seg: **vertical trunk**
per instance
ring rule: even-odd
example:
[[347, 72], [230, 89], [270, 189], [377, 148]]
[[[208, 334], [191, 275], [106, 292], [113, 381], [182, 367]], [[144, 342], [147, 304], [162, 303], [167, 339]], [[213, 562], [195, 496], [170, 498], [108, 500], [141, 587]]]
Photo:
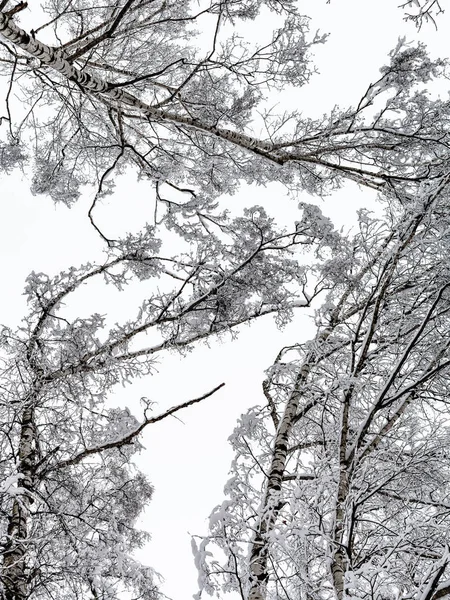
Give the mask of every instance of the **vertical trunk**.
[[[285, 472], [289, 437], [292, 428], [299, 418], [315, 405], [315, 401], [298, 413], [302, 385], [306, 382], [312, 367], [321, 360], [320, 346], [326, 342], [340, 321], [340, 314], [350, 293], [379, 258], [378, 253], [361, 271], [342, 295], [330, 316], [329, 324], [316, 339], [316, 347], [306, 357], [297, 377], [294, 389], [288, 400], [283, 417], [279, 425], [276, 435], [271, 466], [268, 475], [268, 481], [250, 554], [249, 574], [250, 586], [248, 600], [265, 600], [267, 583], [269, 578], [268, 567], [269, 550], [267, 536], [272, 531], [282, 504], [280, 493]], [[345, 505], [349, 487], [346, 452], [347, 448], [349, 407], [352, 390], [349, 390], [344, 399], [342, 423], [342, 431], [339, 456], [340, 470], [335, 520], [335, 540], [342, 540], [337, 544], [332, 569], [332, 576], [339, 600], [343, 599], [345, 574], [347, 559], [347, 550], [342, 544], [344, 533]], [[380, 249], [380, 255], [391, 240], [389, 236], [385, 242], [386, 246]], [[412, 233], [407, 239], [412, 239]]]
[[296, 379], [294, 388], [289, 398], [282, 418], [277, 431], [265, 495], [262, 503], [259, 520], [251, 548], [249, 570], [250, 589], [247, 600], [265, 600], [267, 583], [269, 578], [268, 569], [269, 548], [267, 539], [267, 535], [272, 531], [282, 505], [280, 493], [285, 472], [289, 437], [293, 426], [301, 416], [305, 414], [317, 404], [315, 400], [298, 412], [299, 402], [302, 397], [301, 388], [305, 383], [310, 373], [311, 369], [321, 358], [319, 347], [328, 340], [339, 320], [340, 311], [347, 297], [350, 290], [346, 291], [331, 315], [329, 324], [316, 339], [316, 348], [311, 350], [305, 359]]
[[306, 362], [301, 369], [296, 382], [295, 388], [288, 401], [276, 435], [271, 465], [268, 475], [267, 485], [261, 509], [260, 517], [250, 553], [250, 588], [247, 600], [264, 600], [266, 596], [266, 589], [268, 578], [268, 563], [269, 549], [267, 539], [267, 535], [273, 528], [282, 505], [280, 494], [286, 464], [289, 436], [296, 417], [301, 396], [299, 386], [304, 383], [311, 369], [311, 364]]
[[18, 472], [19, 476], [18, 487], [25, 489], [15, 497], [11, 511], [7, 533], [7, 541], [3, 554], [3, 561], [1, 572], [3, 583], [5, 600], [25, 600], [28, 596], [28, 587], [26, 558], [27, 546], [27, 539], [29, 535], [30, 517], [30, 508], [33, 500], [30, 494], [34, 486], [35, 434], [34, 413], [34, 407], [28, 407], [23, 411], [19, 444], [19, 461]]
[[342, 412], [341, 435], [339, 450], [339, 478], [337, 492], [333, 538], [334, 547], [333, 552], [331, 568], [333, 583], [338, 600], [343, 600], [345, 592], [345, 575], [348, 563], [348, 550], [345, 537], [346, 521], [346, 505], [349, 489], [349, 480], [347, 455], [348, 423], [351, 392], [350, 390], [345, 396]]
[[264, 600], [266, 593], [266, 588], [268, 577], [267, 565], [268, 559], [268, 543], [266, 537], [269, 532], [273, 529], [278, 513], [281, 508], [279, 494], [281, 490], [282, 480], [285, 469], [289, 435], [299, 402], [295, 397], [288, 403], [276, 437], [274, 451], [265, 494], [261, 509], [261, 514], [251, 550], [250, 559], [250, 577], [251, 585], [248, 598], [252, 600]]

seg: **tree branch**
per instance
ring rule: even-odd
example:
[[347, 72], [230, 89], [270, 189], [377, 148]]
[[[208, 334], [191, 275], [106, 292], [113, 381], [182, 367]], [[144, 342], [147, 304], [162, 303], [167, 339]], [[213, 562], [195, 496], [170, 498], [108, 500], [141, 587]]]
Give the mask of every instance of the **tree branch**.
[[46, 469], [46, 472], [52, 471], [63, 468], [69, 467], [77, 464], [85, 458], [92, 455], [97, 454], [109, 449], [118, 448], [133, 443], [134, 439], [139, 435], [146, 426], [163, 420], [181, 410], [204, 400], [216, 393], [216, 392], [226, 385], [222, 383], [213, 389], [199, 397], [195, 398], [173, 407], [161, 414], [151, 418], [145, 419], [143, 423], [136, 429], [119, 440], [112, 441], [92, 448], [87, 448], [72, 458], [60, 462]]

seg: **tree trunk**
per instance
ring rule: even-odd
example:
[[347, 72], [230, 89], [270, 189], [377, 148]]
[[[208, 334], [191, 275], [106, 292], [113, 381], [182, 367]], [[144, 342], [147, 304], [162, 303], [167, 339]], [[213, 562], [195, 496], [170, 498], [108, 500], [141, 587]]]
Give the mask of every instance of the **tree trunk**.
[[[263, 501], [257, 532], [253, 541], [250, 558], [250, 577], [251, 585], [248, 598], [252, 600], [264, 600], [266, 593], [266, 586], [268, 578], [267, 566], [268, 556], [268, 544], [266, 538], [267, 534], [272, 530], [281, 507], [279, 495], [285, 470], [289, 436], [298, 408], [300, 394], [298, 391], [290, 396], [276, 435], [274, 449], [265, 495]], [[304, 365], [302, 376], [306, 377], [309, 365]]]
[[305, 414], [316, 405], [316, 400], [306, 405], [299, 413], [298, 409], [300, 400], [302, 397], [301, 388], [305, 383], [314, 365], [321, 359], [320, 346], [328, 340], [339, 320], [339, 314], [351, 288], [348, 289], [343, 295], [332, 314], [328, 325], [316, 339], [316, 347], [311, 350], [305, 358], [297, 376], [294, 388], [289, 398], [276, 435], [271, 465], [268, 475], [268, 480], [256, 532], [251, 549], [249, 570], [250, 588], [247, 600], [266, 600], [266, 588], [269, 576], [267, 567], [269, 551], [269, 546], [266, 535], [271, 532], [276, 522], [277, 517], [282, 507], [280, 493], [285, 472], [288, 448], [288, 441], [293, 425]]
[[7, 541], [3, 554], [2, 576], [5, 600], [22, 600], [28, 598], [28, 587], [27, 562], [26, 557], [30, 523], [30, 508], [34, 500], [31, 495], [34, 485], [35, 436], [34, 407], [29, 407], [23, 410], [19, 446], [19, 462], [18, 471], [19, 479], [17, 486], [21, 489], [21, 493], [17, 494], [13, 502], [7, 532]]
[[13, 20], [4, 13], [0, 12], [0, 34], [6, 39], [12, 43], [79, 86], [79, 88], [88, 93], [101, 95], [116, 103], [131, 107], [141, 112], [143, 116], [186, 126], [218, 137], [245, 149], [262, 154], [271, 161], [283, 164], [283, 160], [275, 154], [265, 154], [272, 149], [273, 144], [258, 139], [229, 129], [217, 127], [203, 122], [190, 116], [171, 113], [152, 106], [142, 101], [135, 96], [109, 82], [76, 67], [64, 57], [63, 51], [49, 46], [33, 38], [25, 31], [16, 25]]
[[[280, 495], [283, 479], [285, 472], [289, 438], [292, 427], [297, 420], [299, 403], [302, 396], [300, 389], [301, 385], [305, 383], [316, 357], [314, 351], [309, 359], [305, 361], [297, 377], [294, 389], [290, 396], [276, 434], [272, 460], [268, 476], [267, 486], [262, 505], [256, 533], [252, 545], [250, 556], [250, 588], [247, 600], [266, 600], [266, 587], [268, 579], [268, 565], [269, 546], [266, 535], [271, 532], [276, 522], [277, 517], [282, 507]], [[329, 335], [328, 329], [325, 335]]]
[[333, 582], [336, 594], [338, 600], [343, 600], [345, 592], [345, 574], [347, 569], [348, 559], [348, 549], [346, 544], [345, 533], [346, 526], [345, 522], [346, 510], [346, 505], [349, 488], [349, 480], [347, 458], [348, 421], [351, 392], [345, 395], [342, 413], [341, 434], [339, 453], [339, 478], [335, 513], [334, 532], [333, 538], [334, 546], [331, 567]]

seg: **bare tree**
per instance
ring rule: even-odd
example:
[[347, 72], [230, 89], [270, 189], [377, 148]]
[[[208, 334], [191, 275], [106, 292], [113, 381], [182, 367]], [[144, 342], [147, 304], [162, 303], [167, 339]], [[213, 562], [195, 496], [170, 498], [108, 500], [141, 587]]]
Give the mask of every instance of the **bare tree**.
[[[10, 124], [9, 141], [3, 150], [9, 158], [22, 156], [15, 146], [32, 138], [36, 149], [34, 191], [68, 203], [76, 200], [81, 182], [99, 183], [105, 174], [131, 163], [154, 182], [196, 187], [211, 198], [235, 190], [240, 181], [254, 182], [281, 181], [286, 185], [319, 193], [346, 178], [381, 190], [421, 184], [425, 178], [441, 176], [448, 171], [448, 101], [432, 100], [419, 85], [443, 74], [444, 61], [431, 61], [422, 46], [412, 47], [401, 42], [391, 53], [390, 60], [353, 108], [335, 109], [321, 119], [307, 118], [300, 111], [276, 113], [265, 100], [270, 91], [307, 85], [313, 69], [308, 58], [310, 47], [325, 41], [325, 37], [309, 33], [309, 22], [291, 1], [227, 0], [197, 5], [169, 0], [131, 0], [98, 4], [84, 0], [50, 1], [44, 4], [44, 15], [23, 3], [10, 7], [9, 2], [1, 2], [2, 67], [10, 82], [3, 121]], [[239, 23], [266, 17], [269, 10], [275, 26], [272, 36], [253, 45], [239, 37]], [[23, 101], [24, 111], [9, 103], [13, 91]], [[17, 21], [25, 16], [34, 27], [28, 32], [20, 28]], [[198, 36], [195, 27], [209, 34]]]
[[[138, 516], [151, 496], [152, 488], [147, 479], [133, 464], [133, 455], [141, 448], [138, 439], [142, 429], [214, 394], [224, 383], [192, 400], [186, 400], [159, 415], [152, 415], [152, 403], [144, 398], [141, 419], [135, 418], [128, 408], [109, 408], [105, 401], [114, 385], [151, 373], [160, 352], [187, 348], [198, 341], [225, 334], [240, 324], [271, 313], [284, 323], [295, 306], [308, 306], [318, 289], [306, 290], [306, 270], [297, 264], [295, 249], [321, 238], [332, 242], [335, 236], [330, 225], [320, 231], [307, 209], [292, 233], [278, 231], [260, 207], [247, 211], [246, 217], [230, 220], [219, 214], [215, 219], [198, 215], [192, 226], [197, 229], [197, 241], [186, 243], [178, 256], [164, 256], [154, 227], [119, 241], [100, 264], [87, 264], [50, 278], [41, 273], [31, 273], [26, 286], [30, 311], [20, 328], [14, 332], [4, 327], [1, 336], [0, 406], [1, 450], [0, 468], [1, 596], [6, 600], [22, 600], [26, 598], [121, 598], [124, 590], [132, 590], [134, 598], [153, 599], [159, 595], [153, 571], [132, 559], [132, 552], [146, 541], [146, 534], [135, 527]], [[105, 315], [94, 314], [86, 318], [69, 318], [65, 306], [79, 288], [100, 278], [120, 289], [134, 279], [142, 281], [144, 299], [135, 317], [108, 329]], [[185, 236], [189, 233], [188, 220], [184, 220]]]
[[[297, 112], [274, 114], [265, 101], [270, 90], [305, 85], [313, 72], [307, 53], [325, 37], [309, 33], [309, 22], [291, 1], [225, 0], [197, 5], [171, 0], [128, 0], [99, 4], [86, 0], [49, 0], [41, 10], [3, 0], [0, 4], [1, 66], [9, 81], [1, 123], [9, 126], [0, 153], [5, 170], [26, 159], [25, 147], [35, 148], [33, 191], [70, 204], [78, 198], [80, 184], [95, 183], [98, 198], [113, 186], [108, 177], [131, 163], [156, 185], [156, 221], [163, 218], [170, 235], [178, 233], [186, 247], [180, 256], [163, 256], [152, 228], [123, 240], [107, 240], [110, 250], [104, 263], [71, 270], [52, 279], [36, 273], [27, 280], [31, 312], [17, 333], [4, 330], [1, 381], [1, 581], [5, 600], [35, 598], [119, 598], [125, 589], [145, 600], [159, 595], [153, 572], [131, 558], [146, 536], [135, 529], [136, 518], [151, 494], [151, 485], [131, 464], [143, 428], [213, 394], [220, 386], [155, 417], [146, 401], [140, 421], [127, 409], [107, 409], [104, 399], [114, 385], [151, 372], [154, 357], [161, 351], [184, 348], [272, 312], [283, 325], [295, 306], [307, 306], [321, 291], [329, 294], [317, 317], [317, 336], [309, 343], [281, 350], [262, 387], [269, 405], [246, 414], [232, 439], [237, 453], [226, 501], [211, 517], [211, 536], [194, 549], [203, 590], [237, 590], [245, 600], [321, 600], [349, 598], [437, 600], [449, 591], [447, 430], [445, 416], [450, 359], [448, 333], [449, 281], [448, 258], [449, 100], [431, 99], [423, 86], [444, 73], [445, 61], [430, 61], [424, 48], [399, 42], [375, 83], [371, 83], [355, 106], [313, 120]], [[280, 181], [291, 188], [320, 193], [340, 184], [343, 177], [380, 191], [390, 203], [384, 222], [360, 212], [360, 233], [342, 240], [316, 209], [307, 206], [294, 232], [278, 232], [260, 207], [231, 222], [213, 209], [216, 196], [234, 191], [241, 182]], [[151, 291], [133, 319], [106, 332], [103, 316], [69, 320], [61, 304], [83, 284], [99, 277], [121, 288], [132, 275], [144, 281], [161, 279], [165, 290]], [[255, 20], [269, 11], [276, 27], [269, 39], [252, 46], [236, 34], [237, 23]], [[306, 272], [289, 252], [318, 240], [319, 259], [314, 288], [306, 290]], [[419, 20], [435, 14], [438, 3], [419, 3]], [[226, 553], [225, 565], [207, 553], [212, 540]], [[189, 199], [180, 203], [164, 196], [167, 186]], [[209, 30], [209, 39], [196, 37], [195, 28]], [[13, 92], [24, 101], [20, 106], [10, 103]], [[18, 25], [27, 17], [32, 24], [25, 30]], [[150, 334], [151, 344], [143, 346], [143, 333]]]
[[[281, 599], [316, 600], [353, 598], [436, 600], [450, 594], [449, 534], [450, 514], [450, 474], [448, 466], [448, 388], [450, 373], [450, 301], [448, 180], [435, 187], [430, 184], [418, 198], [402, 198], [401, 208], [392, 200], [384, 220], [376, 219], [364, 211], [359, 214], [359, 232], [349, 237], [343, 251], [319, 267], [322, 276], [326, 273], [334, 287], [317, 315], [317, 336], [308, 343], [281, 350], [262, 387], [269, 404], [251, 409], [242, 419], [231, 439], [236, 454], [226, 491], [228, 499], [211, 514], [211, 534], [195, 550], [201, 587], [209, 592], [233, 589], [245, 600]], [[213, 543], [227, 556], [224, 564], [210, 554]]]

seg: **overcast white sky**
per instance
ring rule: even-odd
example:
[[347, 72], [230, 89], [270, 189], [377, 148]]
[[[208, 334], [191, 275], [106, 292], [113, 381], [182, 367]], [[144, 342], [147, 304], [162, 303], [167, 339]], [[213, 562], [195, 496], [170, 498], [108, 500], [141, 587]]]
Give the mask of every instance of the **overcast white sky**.
[[[172, 355], [161, 362], [158, 374], [117, 392], [117, 401], [128, 405], [139, 418], [139, 398], [144, 395], [158, 401], [158, 411], [201, 394], [224, 380], [226, 387], [209, 400], [180, 414], [181, 421], [173, 419], [152, 426], [142, 439], [146, 449], [139, 458], [139, 466], [148, 473], [155, 487], [154, 498], [142, 523], [152, 532], [153, 540], [139, 557], [161, 572], [167, 580], [162, 590], [174, 600], [185, 600], [196, 592], [196, 575], [190, 551], [190, 533], [206, 533], [207, 517], [215, 505], [221, 502], [231, 456], [227, 441], [238, 416], [249, 407], [264, 401], [261, 391], [263, 372], [271, 363], [281, 346], [303, 340], [312, 335], [311, 318], [302, 312], [284, 332], [278, 332], [270, 318], [241, 331], [238, 341], [200, 347], [185, 358]], [[320, 73], [314, 77], [310, 85], [287, 97], [276, 99], [302, 110], [306, 116], [317, 116], [336, 105], [356, 104], [369, 83], [377, 79], [379, 67], [385, 64], [387, 54], [401, 35], [412, 40], [418, 37], [412, 25], [404, 23], [396, 0], [325, 0], [303, 0], [304, 13], [313, 16], [311, 28], [331, 33], [328, 43], [316, 49], [316, 62]], [[47, 197], [31, 197], [25, 175], [17, 173], [0, 180], [0, 254], [3, 284], [0, 299], [0, 323], [16, 325], [26, 309], [22, 293], [25, 277], [32, 270], [51, 273], [98, 257], [103, 245], [87, 221], [87, 210], [92, 198], [90, 191], [72, 210], [54, 205]], [[136, 230], [152, 216], [151, 191], [146, 183], [137, 184], [131, 176], [119, 181], [115, 195], [104, 204], [97, 215], [113, 234], [119, 229]], [[286, 218], [291, 212], [295, 220], [296, 204], [287, 199], [281, 186], [275, 185], [266, 189], [248, 188], [230, 200], [230, 207], [238, 209], [241, 204], [262, 204]], [[333, 217], [338, 225], [350, 224], [356, 207], [373, 203], [373, 195], [350, 185], [322, 204], [324, 212]], [[85, 315], [91, 311], [124, 315], [124, 303], [114, 292], [107, 300], [87, 287], [78, 296], [76, 310]], [[428, 43], [433, 54], [446, 55], [450, 29], [450, 13], [441, 18], [438, 33], [429, 25], [418, 36]], [[133, 299], [128, 294], [125, 313]]]

